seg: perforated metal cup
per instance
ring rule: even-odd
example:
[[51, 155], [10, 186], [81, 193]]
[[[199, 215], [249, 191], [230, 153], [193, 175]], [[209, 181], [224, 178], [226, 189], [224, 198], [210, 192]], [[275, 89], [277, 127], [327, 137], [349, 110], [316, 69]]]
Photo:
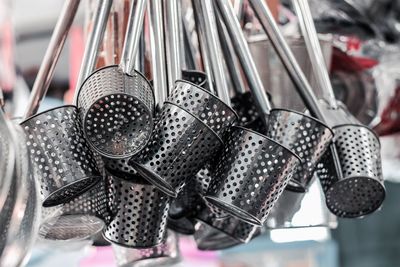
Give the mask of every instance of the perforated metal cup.
[[128, 181], [123, 177], [119, 177], [110, 174], [108, 177], [108, 201], [113, 216], [111, 221], [104, 230], [103, 234], [106, 240], [121, 246], [136, 248], [143, 248], [152, 247], [162, 243], [165, 237], [167, 226], [167, 219], [170, 202], [169, 197], [164, 194], [145, 180], [138, 176], [134, 179], [130, 176]]
[[96, 70], [85, 80], [80, 89], [77, 103], [83, 124], [85, 135], [89, 143], [97, 152], [103, 156], [113, 158], [123, 158], [131, 156], [140, 151], [146, 144], [150, 137], [153, 127], [154, 99], [153, 91], [149, 82], [143, 75], [136, 71], [133, 72], [132, 76], [126, 74], [117, 66], [110, 66]]
[[201, 120], [217, 134], [221, 139], [232, 124], [233, 125], [237, 120], [237, 116], [234, 110], [217, 97], [208, 91], [190, 82], [179, 80], [175, 82], [175, 87], [166, 101], [166, 102], [174, 104], [189, 112]]
[[333, 132], [328, 126], [316, 119], [299, 112], [283, 109], [273, 109], [270, 113], [266, 136], [290, 149], [300, 157], [302, 161], [298, 166], [291, 180], [287, 186], [286, 189], [296, 192], [306, 192], [307, 189], [312, 179], [315, 168], [322, 156], [326, 151], [333, 138]]
[[251, 92], [247, 92], [243, 94], [237, 94], [231, 99], [233, 109], [237, 112], [239, 119], [238, 124], [245, 127], [253, 122], [257, 119], [259, 118], [259, 113], [257, 108], [252, 97]]
[[182, 79], [186, 81], [188, 81], [201, 87], [205, 89], [208, 89], [208, 79], [207, 75], [203, 72], [194, 70], [183, 70], [182, 73]]
[[39, 230], [39, 235], [42, 239], [51, 240], [75, 241], [87, 239], [93, 237], [97, 234], [102, 231], [105, 226], [111, 219], [111, 214], [108, 206], [104, 179], [89, 190], [69, 202], [59, 206], [42, 209], [42, 218]]
[[62, 106], [40, 113], [29, 118], [21, 123], [22, 126], [27, 135], [27, 143], [33, 168], [34, 175], [39, 182], [40, 186], [40, 192], [43, 198], [42, 206], [49, 207], [68, 202], [70, 200], [86, 191], [100, 181], [101, 177], [100, 173], [97, 167], [95, 158], [84, 137], [80, 121], [79, 122], [78, 111], [75, 106]]
[[379, 140], [372, 130], [364, 126], [352, 124], [338, 126], [333, 128], [336, 138], [335, 142], [343, 175], [343, 178], [338, 178], [331, 158], [330, 153], [326, 153], [317, 167], [317, 172], [324, 190], [326, 199], [326, 203], [331, 212], [340, 217], [352, 218], [359, 217], [372, 213], [380, 207], [385, 197], [385, 188], [383, 182]]
[[224, 148], [221, 153], [209, 188], [205, 197], [206, 201], [232, 215], [248, 223], [261, 226], [265, 220], [269, 212], [283, 191], [300, 162], [298, 156], [288, 149], [274, 141], [262, 135], [250, 130], [240, 127], [234, 126], [227, 138]]
[[197, 173], [222, 145], [222, 140], [207, 125], [187, 111], [173, 104], [167, 103], [163, 106], [161, 113], [150, 141], [148, 145], [138, 156], [131, 159], [129, 163], [141, 175], [155, 185], [165, 193], [175, 198], [184, 184], [186, 179], [190, 177], [194, 177]]
[[162, 266], [171, 265], [176, 263], [180, 261], [180, 256], [178, 243], [179, 239], [177, 235], [170, 231], [168, 231], [167, 237], [165, 241], [160, 244], [156, 246], [151, 248], [135, 249], [123, 247], [122, 246], [112, 245], [117, 265], [117, 266], [122, 267], [129, 267], [133, 266], [138, 267]]

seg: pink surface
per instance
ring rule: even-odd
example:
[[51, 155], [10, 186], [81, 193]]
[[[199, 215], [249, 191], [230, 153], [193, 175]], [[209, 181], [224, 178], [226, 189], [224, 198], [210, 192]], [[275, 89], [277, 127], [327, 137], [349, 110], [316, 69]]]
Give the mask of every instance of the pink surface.
[[116, 264], [114, 260], [113, 251], [110, 245], [107, 247], [93, 247], [93, 251], [84, 259], [80, 262], [80, 267], [107, 267], [116, 266]]

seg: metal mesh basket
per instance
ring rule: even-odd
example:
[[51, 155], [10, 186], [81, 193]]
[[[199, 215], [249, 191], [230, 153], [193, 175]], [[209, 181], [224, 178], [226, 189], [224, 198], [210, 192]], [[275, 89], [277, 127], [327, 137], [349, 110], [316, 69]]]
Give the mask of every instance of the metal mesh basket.
[[205, 198], [209, 203], [220, 208], [226, 212], [243, 220], [249, 223], [261, 226], [269, 212], [283, 191], [301, 160], [294, 153], [272, 140], [253, 131], [248, 130], [244, 128], [234, 126], [226, 142], [226, 144], [218, 161], [213, 178]]
[[266, 136], [286, 147], [290, 149], [300, 157], [302, 161], [298, 166], [293, 176], [286, 189], [297, 192], [306, 192], [307, 189], [313, 176], [314, 170], [318, 162], [326, 151], [333, 138], [333, 133], [331, 129], [323, 123], [311, 117], [295, 111], [280, 109], [275, 109], [270, 111], [268, 130], [267, 128]]
[[154, 97], [152, 89], [147, 79], [136, 70], [132, 76], [126, 74], [117, 66], [109, 66], [104, 68], [99, 69], [90, 75], [81, 86], [78, 97], [78, 106], [85, 134], [90, 145], [100, 154], [106, 157], [115, 158], [123, 158], [131, 156], [140, 151], [146, 144], [150, 137], [153, 127]]
[[148, 146], [136, 157], [131, 159], [129, 163], [146, 179], [155, 185], [165, 193], [175, 198], [188, 177], [194, 177], [196, 174], [214, 154], [222, 144], [221, 140], [210, 128], [197, 118], [183, 109], [172, 104], [164, 104], [163, 108]]
[[166, 102], [174, 104], [191, 113], [202, 121], [215, 132], [221, 139], [232, 124], [233, 125], [237, 119], [237, 116], [234, 110], [227, 105], [217, 97], [206, 90], [190, 82], [179, 80], [175, 82], [175, 87], [168, 98]]
[[171, 265], [176, 263], [180, 261], [180, 256], [178, 244], [179, 239], [177, 235], [170, 231], [168, 231], [167, 237], [165, 241], [160, 244], [156, 246], [151, 248], [135, 249], [114, 245], [112, 246], [117, 264], [117, 266], [122, 267], [128, 267], [132, 266], [139, 267], [143, 267]]
[[188, 81], [201, 87], [205, 89], [208, 89], [208, 78], [206, 74], [204, 72], [192, 70], [183, 70], [182, 73], [182, 79], [186, 81]]
[[337, 177], [334, 166], [329, 153], [326, 154], [317, 167], [317, 173], [320, 179], [325, 193], [327, 205], [331, 212], [338, 216], [342, 217], [353, 218], [363, 216], [373, 212], [380, 207], [385, 197], [385, 188], [383, 182], [380, 152], [380, 145], [378, 137], [368, 127], [352, 124], [338, 126], [333, 128], [336, 138], [336, 144], [343, 175], [341, 179]]
[[51, 109], [33, 116], [21, 123], [27, 135], [27, 145], [29, 149], [34, 175], [40, 184], [40, 192], [44, 200], [42, 205], [45, 207], [53, 206], [64, 203], [81, 194], [98, 182], [102, 178], [96, 164], [95, 158], [86, 141], [79, 121], [77, 108], [73, 106], [63, 106], [57, 108]]
[[109, 203], [113, 217], [111, 221], [103, 232], [104, 238], [111, 242], [122, 246], [136, 248], [143, 248], [152, 247], [162, 243], [165, 237], [167, 226], [167, 219], [170, 199], [154, 186], [138, 176], [133, 180], [129, 176], [129, 181], [122, 177], [118, 177], [110, 174], [108, 178], [108, 196]]
[[48, 208], [44, 208], [42, 214], [42, 220], [39, 231], [39, 234], [42, 239], [51, 240], [61, 240], [66, 241], [87, 239], [92, 237], [99, 233], [111, 219], [111, 215], [108, 206], [104, 180], [102, 179], [101, 181], [89, 190], [69, 202], [59, 206]]

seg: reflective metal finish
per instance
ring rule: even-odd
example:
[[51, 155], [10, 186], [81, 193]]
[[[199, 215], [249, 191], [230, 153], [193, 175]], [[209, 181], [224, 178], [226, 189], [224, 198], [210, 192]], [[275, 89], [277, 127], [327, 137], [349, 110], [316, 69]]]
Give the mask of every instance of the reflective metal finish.
[[55, 67], [59, 58], [61, 52], [66, 40], [70, 28], [78, 8], [80, 0], [69, 0], [65, 2], [51, 38], [50, 42], [43, 60], [40, 66], [29, 100], [27, 109], [23, 118], [28, 118], [36, 113], [42, 100], [46, 94], [55, 71]]
[[255, 132], [239, 127], [234, 126], [231, 131], [226, 141], [226, 145], [222, 151], [217, 163], [215, 172], [212, 175], [211, 184], [205, 197], [206, 201], [232, 215], [235, 216], [248, 223], [261, 226], [274, 204], [276, 202], [291, 178], [300, 160], [295, 154], [286, 148], [266, 137]]
[[215, 132], [200, 120], [180, 107], [168, 103], [164, 105], [152, 136], [147, 147], [143, 150], [129, 162], [138, 173], [155, 185], [165, 193], [175, 198], [188, 177], [194, 177], [196, 174], [213, 155], [222, 144], [222, 140], [217, 136]]
[[94, 155], [90, 149], [83, 135], [82, 127], [79, 120], [78, 109], [74, 106], [63, 106], [40, 113], [22, 122], [21, 124], [27, 136], [27, 145], [29, 149], [35, 179], [39, 180], [40, 188], [40, 192], [43, 199], [43, 207], [53, 206], [64, 203], [81, 194], [87, 190], [99, 181], [101, 177], [100, 173], [96, 165]]
[[200, 87], [206, 89], [208, 89], [209, 81], [207, 76], [204, 72], [193, 70], [186, 70], [182, 71], [182, 80], [188, 81], [199, 86]]

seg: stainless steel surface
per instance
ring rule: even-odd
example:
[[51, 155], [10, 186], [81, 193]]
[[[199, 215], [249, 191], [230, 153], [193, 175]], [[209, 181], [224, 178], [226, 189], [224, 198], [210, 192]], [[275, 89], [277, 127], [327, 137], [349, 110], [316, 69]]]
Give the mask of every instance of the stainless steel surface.
[[28, 105], [23, 118], [28, 118], [36, 113], [42, 100], [46, 94], [54, 73], [55, 67], [67, 37], [70, 28], [78, 8], [80, 0], [67, 0], [65, 3], [53, 32], [50, 42], [43, 60], [41, 64], [30, 96]]
[[237, 115], [233, 109], [219, 98], [215, 96], [208, 91], [192, 83], [184, 81], [176, 81], [175, 87], [167, 101], [168, 102], [176, 105], [189, 112], [198, 118], [210, 128], [222, 139], [231, 126], [234, 124], [237, 119]]
[[136, 71], [128, 75], [119, 71], [117, 66], [113, 65], [97, 70], [91, 74], [82, 86], [79, 93], [78, 100], [78, 106], [86, 138], [92, 148], [102, 155], [111, 158], [125, 158], [134, 155], [146, 145], [153, 129], [153, 120], [154, 98], [152, 87], [148, 81], [143, 75]]
[[166, 240], [162, 243], [152, 248], [135, 249], [123, 247], [116, 245], [112, 245], [115, 257], [116, 262], [118, 267], [150, 267], [169, 266], [178, 263], [180, 260], [179, 243], [179, 238], [177, 234], [171, 231], [168, 231]]
[[125, 36], [125, 43], [122, 52], [120, 64], [121, 69], [128, 75], [134, 75], [135, 61], [136, 57], [139, 47], [140, 36], [141, 36], [144, 17], [146, 6], [147, 0], [136, 0], [131, 3], [130, 15], [129, 13], [130, 18], [128, 21], [127, 28]]
[[205, 197], [206, 201], [232, 215], [235, 216], [248, 223], [261, 226], [266, 219], [269, 212], [283, 191], [301, 160], [292, 152], [286, 148], [266, 137], [255, 132], [239, 127], [233, 126], [231, 130], [230, 134], [226, 141], [226, 144], [219, 157], [215, 172], [212, 175], [211, 183]]
[[110, 222], [111, 215], [108, 208], [107, 197], [105, 189], [104, 177], [96, 185], [81, 195], [66, 203], [56, 207], [44, 208], [44, 212], [39, 231], [39, 234], [42, 239], [60, 241], [66, 241], [81, 240], [90, 238], [102, 231], [106, 224]]
[[170, 198], [157, 189], [155, 186], [150, 184], [138, 176], [126, 176], [118, 177], [109, 173], [106, 185], [108, 194], [108, 202], [113, 215], [111, 221], [104, 230], [103, 234], [106, 239], [112, 243], [131, 248], [146, 248], [158, 245], [164, 241], [167, 233], [167, 220]]
[[267, 124], [268, 116], [271, 106], [269, 102], [268, 97], [264, 88], [258, 72], [247, 43], [236, 15], [233, 9], [229, 0], [222, 0], [217, 2], [218, 6], [226, 26], [237, 55], [240, 61], [251, 91], [253, 95], [260, 114], [262, 120]]
[[323, 155], [327, 150], [333, 138], [333, 132], [328, 126], [312, 117], [289, 110], [281, 109], [273, 109], [270, 114], [268, 128], [267, 126], [266, 136], [286, 147], [290, 149], [300, 157], [302, 161], [298, 166], [293, 176], [286, 189], [298, 192], [306, 192], [313, 176], [314, 170], [317, 164]]
[[175, 198], [184, 184], [187, 177], [194, 177], [199, 170], [214, 154], [222, 144], [222, 141], [215, 132], [195, 116], [181, 108], [172, 104], [168, 103], [164, 105], [152, 136], [147, 147], [143, 150], [129, 162], [138, 173], [155, 185], [165, 193]]
[[166, 20], [166, 27], [168, 34], [166, 37], [166, 51], [168, 75], [168, 90], [172, 90], [173, 87], [176, 80], [181, 79], [181, 75], [183, 60], [182, 56], [184, 52], [182, 24], [181, 0], [164, 0], [165, 16]]
[[31, 161], [33, 165], [33, 173], [40, 185], [40, 191], [42, 198], [44, 207], [54, 206], [68, 201], [84, 192], [99, 181], [101, 176], [96, 164], [95, 158], [84, 137], [81, 125], [79, 121], [78, 109], [74, 106], [63, 106], [40, 113], [22, 122], [21, 124], [27, 136], [27, 145], [29, 149]]
[[166, 65], [165, 52], [164, 24], [163, 7], [163, 1], [159, 0], [150, 0], [149, 3], [148, 13], [149, 15], [150, 37], [151, 55], [152, 63], [153, 85], [156, 105], [162, 106], [168, 95], [169, 89], [167, 81]]
[[[83, 82], [94, 70], [96, 66], [97, 58], [102, 42], [103, 37], [106, 29], [108, 19], [113, 1], [114, 0], [102, 0], [97, 2], [98, 3], [92, 19], [93, 26], [86, 38], [86, 43], [79, 74], [76, 86], [77, 89], [82, 85]], [[78, 95], [78, 89], [75, 90], [73, 103], [76, 104]]]
[[208, 91], [209, 85], [209, 81], [207, 76], [204, 72], [193, 70], [186, 70], [182, 71], [182, 80], [188, 81], [204, 89], [207, 89]]
[[320, 46], [317, 34], [310, 9], [307, 0], [293, 0], [293, 3], [304, 38], [309, 56], [312, 63], [312, 66], [319, 85], [324, 93], [324, 99], [329, 102], [330, 107], [337, 110], [337, 106], [335, 96], [330, 80], [329, 74], [327, 70], [323, 55], [322, 50]]
[[343, 174], [343, 178], [341, 179], [332, 174], [332, 164], [329, 160], [329, 154], [325, 155], [325, 159], [321, 160], [317, 167], [317, 171], [326, 196], [326, 203], [331, 212], [340, 217], [353, 218], [360, 217], [373, 212], [380, 207], [385, 197], [385, 188], [383, 182], [379, 139], [368, 127], [354, 124], [346, 124], [332, 128], [337, 136], [336, 144]]
[[229, 92], [226, 75], [224, 67], [224, 63], [222, 51], [220, 46], [220, 42], [217, 29], [216, 19], [213, 2], [212, 0], [202, 0], [204, 1], [199, 1], [199, 5], [201, 8], [199, 16], [204, 21], [200, 25], [204, 25], [204, 32], [205, 42], [207, 46], [207, 50], [215, 84], [215, 89], [219, 98], [223, 101], [226, 105], [231, 106]]

